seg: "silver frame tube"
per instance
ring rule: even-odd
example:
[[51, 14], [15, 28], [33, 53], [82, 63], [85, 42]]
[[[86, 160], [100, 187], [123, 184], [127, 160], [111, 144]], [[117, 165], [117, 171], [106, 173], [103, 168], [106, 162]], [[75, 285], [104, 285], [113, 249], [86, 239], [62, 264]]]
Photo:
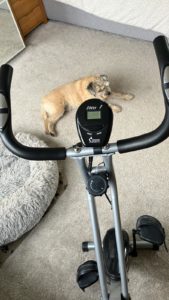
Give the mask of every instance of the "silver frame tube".
[[90, 216], [90, 219], [92, 227], [94, 243], [95, 247], [95, 252], [97, 263], [98, 271], [99, 275], [99, 279], [102, 297], [103, 300], [108, 300], [109, 298], [106, 280], [106, 275], [105, 271], [103, 255], [101, 238], [100, 233], [99, 224], [97, 214], [95, 199], [93, 196], [88, 193], [88, 204]]
[[[92, 227], [93, 236], [94, 242], [94, 246], [97, 263], [98, 271], [99, 275], [99, 279], [102, 297], [102, 300], [108, 300], [109, 298], [106, 280], [106, 274], [104, 266], [104, 262], [103, 255], [101, 238], [99, 225], [96, 207], [95, 198], [87, 192], [88, 200], [88, 204], [90, 219]], [[87, 186], [88, 176], [89, 178], [87, 167], [85, 162], [85, 158], [84, 157], [80, 159], [76, 159], [86, 184]]]
[[88, 176], [88, 171], [86, 165], [85, 159], [83, 156], [82, 158], [78, 158], [76, 161], [80, 169], [82, 175], [85, 181], [86, 186], [87, 186], [89, 175]]
[[103, 160], [105, 164], [105, 166], [109, 174], [109, 184], [111, 193], [112, 205], [112, 211], [114, 220], [115, 232], [117, 248], [119, 264], [119, 268], [121, 280], [121, 290], [122, 294], [125, 299], [128, 299], [129, 296], [128, 291], [128, 283], [126, 267], [124, 255], [124, 246], [122, 232], [120, 216], [120, 213], [118, 201], [118, 196], [116, 180], [113, 166], [112, 157], [113, 156], [103, 156]]
[[66, 152], [66, 157], [75, 158], [81, 158], [89, 156], [104, 155], [111, 155], [117, 152], [118, 152], [118, 150], [117, 143], [111, 143], [103, 147], [102, 146], [100, 153], [96, 154], [94, 153], [94, 149], [93, 147], [89, 147], [79, 146], [78, 144], [73, 146], [73, 147], [67, 149]]

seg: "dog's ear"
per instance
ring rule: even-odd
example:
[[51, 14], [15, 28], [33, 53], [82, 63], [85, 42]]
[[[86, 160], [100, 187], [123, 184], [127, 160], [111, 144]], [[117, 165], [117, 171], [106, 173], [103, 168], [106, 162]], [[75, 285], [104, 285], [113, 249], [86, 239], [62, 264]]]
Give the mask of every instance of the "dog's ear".
[[95, 90], [95, 86], [93, 82], [90, 82], [87, 87], [87, 89], [89, 92], [91, 94], [95, 96], [96, 92]]
[[100, 76], [103, 80], [108, 81], [108, 76], [106, 75], [100, 75]]

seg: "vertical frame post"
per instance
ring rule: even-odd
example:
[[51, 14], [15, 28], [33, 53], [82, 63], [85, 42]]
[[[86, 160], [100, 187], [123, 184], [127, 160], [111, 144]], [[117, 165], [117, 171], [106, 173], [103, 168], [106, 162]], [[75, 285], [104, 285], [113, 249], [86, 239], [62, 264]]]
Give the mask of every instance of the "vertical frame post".
[[112, 160], [112, 155], [108, 156], [103, 156], [103, 160], [105, 164], [105, 166], [109, 174], [109, 184], [111, 193], [112, 205], [113, 219], [114, 217], [115, 232], [117, 248], [118, 255], [119, 267], [121, 282], [121, 292], [124, 299], [129, 299], [128, 288], [128, 283], [125, 260], [124, 255], [124, 246], [122, 232], [120, 216], [120, 212], [119, 208], [118, 197], [117, 187], [115, 175]]
[[[99, 276], [100, 288], [101, 288], [102, 300], [107, 300], [110, 298], [109, 297], [106, 280], [106, 275], [105, 271], [103, 255], [101, 238], [99, 225], [96, 207], [95, 198], [87, 192], [88, 196], [88, 204], [90, 219], [92, 228], [94, 243], [95, 252]], [[77, 159], [77, 162], [80, 168], [82, 174], [84, 178], [87, 187], [88, 177], [88, 172], [87, 167], [85, 162], [85, 158], [80, 158], [82, 159]]]

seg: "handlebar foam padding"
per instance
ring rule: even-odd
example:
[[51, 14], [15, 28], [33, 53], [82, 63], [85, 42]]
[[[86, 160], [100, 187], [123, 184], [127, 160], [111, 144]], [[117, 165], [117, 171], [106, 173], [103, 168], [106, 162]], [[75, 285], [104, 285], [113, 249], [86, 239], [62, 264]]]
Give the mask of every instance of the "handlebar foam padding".
[[66, 157], [66, 150], [64, 147], [54, 148], [45, 148], [39, 147], [41, 148], [29, 147], [25, 146], [18, 142], [15, 138], [12, 131], [10, 124], [7, 125], [4, 130], [1, 134], [1, 138], [4, 144], [7, 148], [10, 151], [17, 156], [25, 159], [32, 160], [40, 161], [43, 160], [64, 160]]
[[159, 66], [162, 85], [162, 89], [165, 103], [165, 116], [160, 126], [156, 129], [146, 134], [141, 135], [133, 138], [124, 139], [119, 141], [117, 141], [117, 145], [119, 153], [124, 153], [143, 149], [154, 146], [155, 145], [161, 142], [167, 138], [168, 138], [169, 134], [169, 102], [167, 98], [164, 90], [163, 79], [164, 70], [166, 66], [169, 66], [169, 48], [167, 40], [164, 36], [160, 36], [155, 39], [153, 43], [157, 58]]
[[123, 140], [117, 141], [118, 152], [120, 153], [124, 153], [128, 152], [135, 151], [151, 147], [165, 140], [169, 135], [169, 108], [167, 108], [167, 111], [165, 117], [163, 121], [159, 127], [153, 131], [149, 133], [132, 138], [125, 139]]
[[6, 64], [4, 65], [2, 65], [0, 69], [0, 92], [4, 94], [5, 96], [8, 95], [9, 95], [10, 91], [11, 83], [12, 79], [13, 69], [10, 65]]
[[160, 72], [161, 77], [162, 77], [164, 68], [167, 65], [169, 65], [169, 47], [168, 42], [165, 36], [159, 36], [154, 39], [153, 43], [155, 51], [159, 66]]
[[49, 160], [64, 160], [66, 157], [66, 149], [61, 147], [57, 148], [41, 148], [28, 147], [23, 145], [16, 140], [11, 131], [9, 133], [9, 130], [7, 126], [2, 135], [1, 136], [1, 138], [4, 144], [8, 149], [10, 151], [17, 156], [28, 160], [34, 160], [38, 161]]

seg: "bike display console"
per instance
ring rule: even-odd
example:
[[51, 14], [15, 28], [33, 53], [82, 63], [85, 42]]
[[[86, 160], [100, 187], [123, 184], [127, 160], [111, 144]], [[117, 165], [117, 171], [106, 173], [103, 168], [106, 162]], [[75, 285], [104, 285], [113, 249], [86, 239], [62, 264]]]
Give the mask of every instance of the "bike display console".
[[113, 118], [113, 114], [111, 109], [106, 102], [103, 101], [99, 99], [91, 99], [81, 104], [77, 111], [76, 116], [76, 123], [79, 136], [81, 141], [84, 146], [89, 147], [100, 147], [104, 146], [108, 143], [110, 136], [112, 128]]

